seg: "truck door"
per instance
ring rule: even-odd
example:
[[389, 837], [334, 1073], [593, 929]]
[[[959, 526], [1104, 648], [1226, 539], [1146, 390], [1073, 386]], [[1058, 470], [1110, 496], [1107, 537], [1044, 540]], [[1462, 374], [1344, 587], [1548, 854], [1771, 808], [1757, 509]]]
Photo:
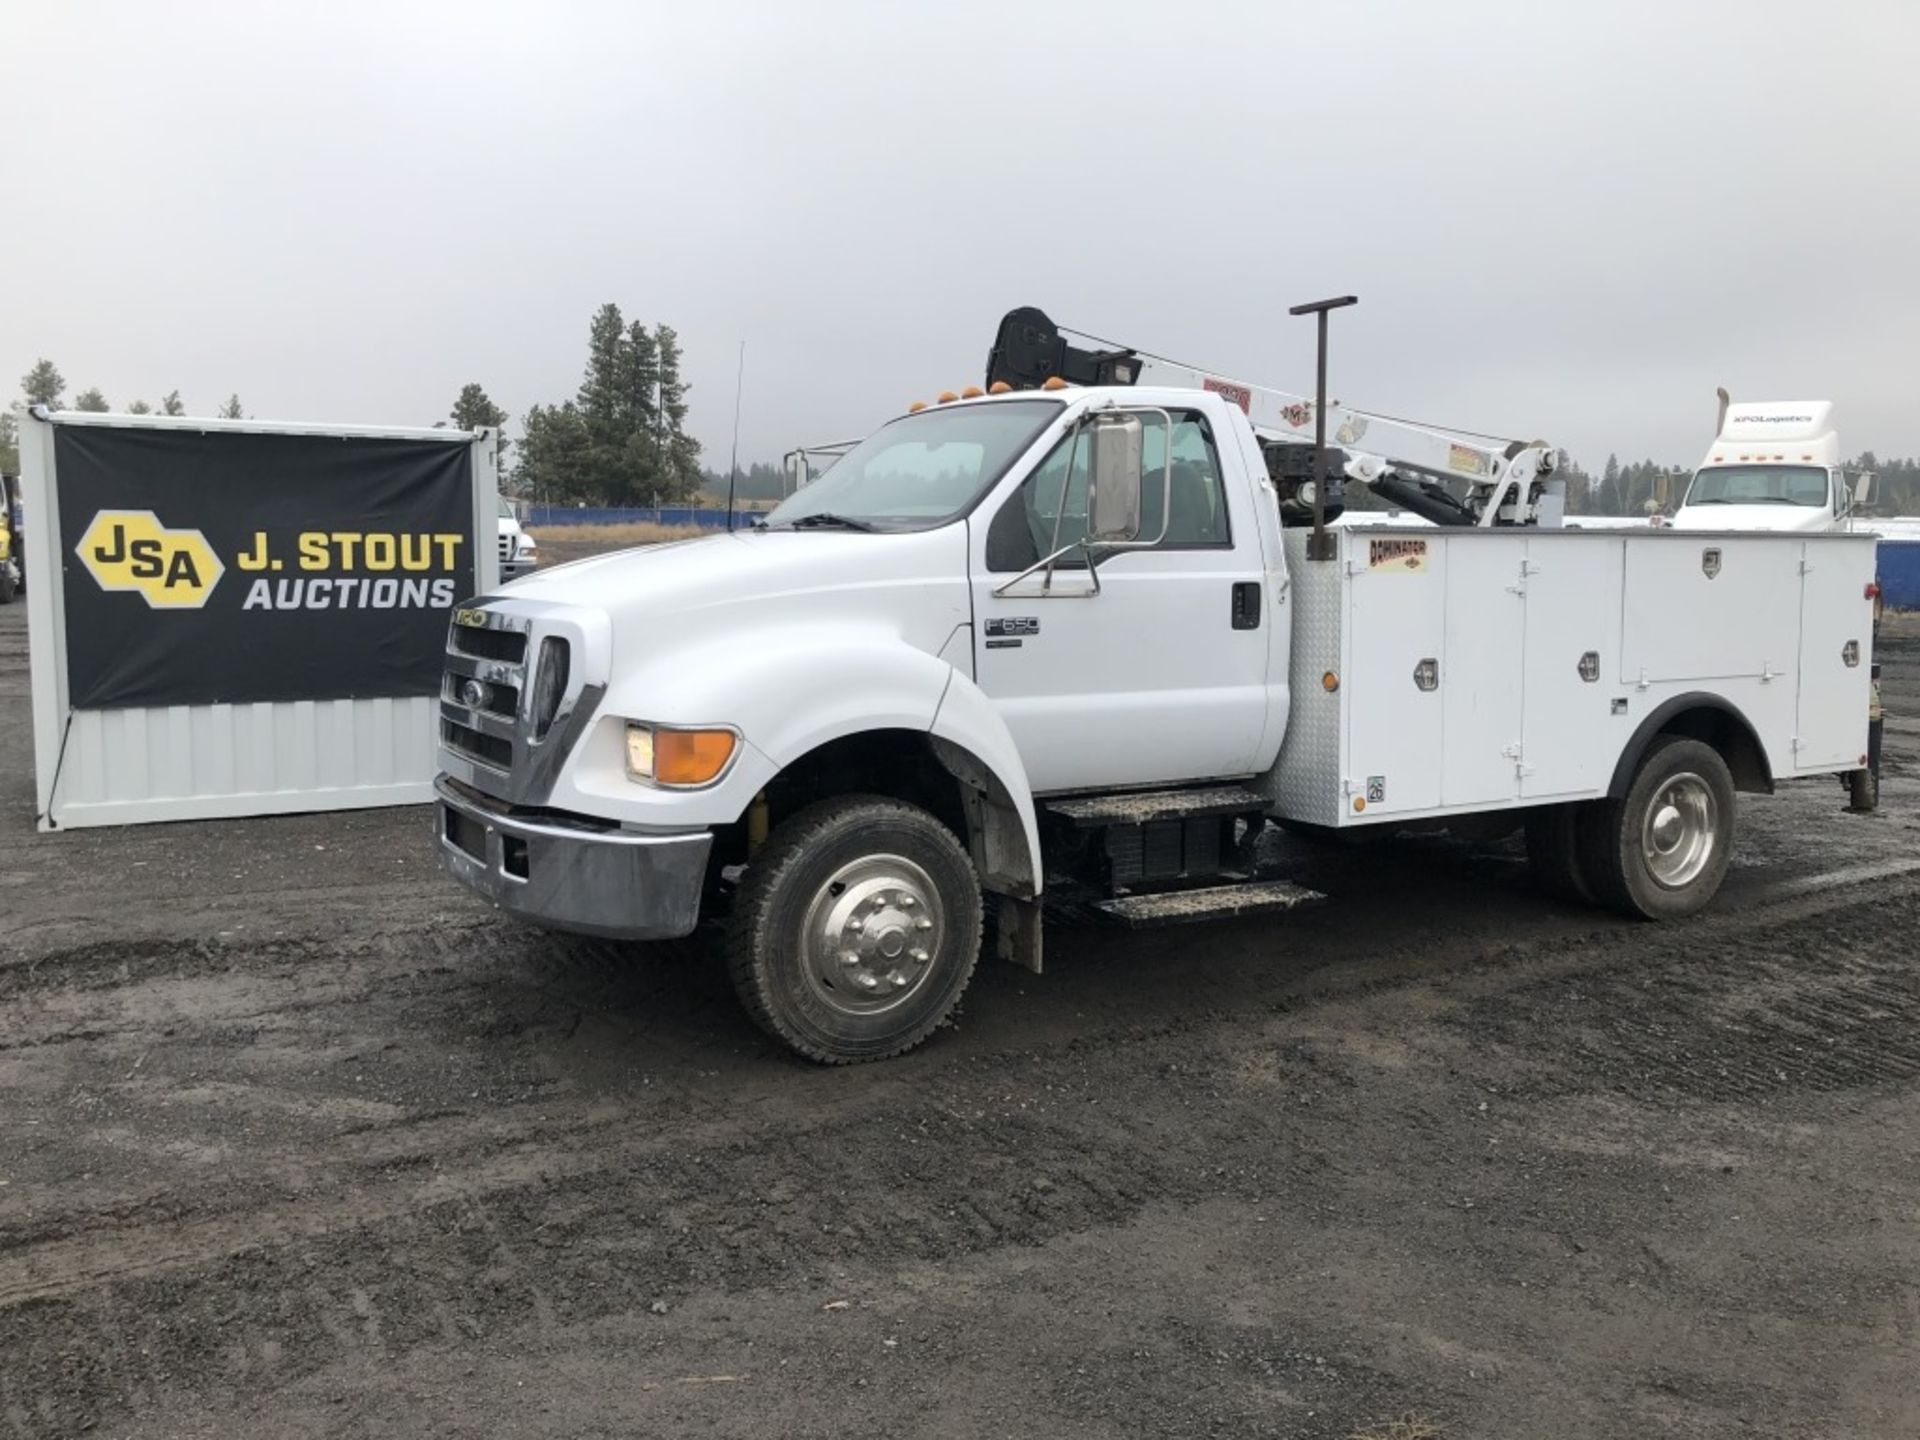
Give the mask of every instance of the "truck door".
[[[1019, 579], [1020, 571], [1085, 535], [1088, 446], [1066, 437], [1018, 487], [973, 517], [971, 538], [976, 680], [1006, 718], [1036, 792], [1110, 788], [1240, 776], [1254, 772], [1268, 710], [1269, 627], [1276, 623], [1247, 487], [1225, 483], [1218, 444], [1205, 417], [1199, 411], [1173, 410], [1172, 436], [1158, 412], [1144, 412], [1146, 463], [1141, 536], [1165, 535], [1154, 548], [1097, 555], [1098, 592], [1083, 549], [1058, 560], [1049, 586], [1044, 570]], [[1171, 491], [1163, 477], [1171, 440]]]

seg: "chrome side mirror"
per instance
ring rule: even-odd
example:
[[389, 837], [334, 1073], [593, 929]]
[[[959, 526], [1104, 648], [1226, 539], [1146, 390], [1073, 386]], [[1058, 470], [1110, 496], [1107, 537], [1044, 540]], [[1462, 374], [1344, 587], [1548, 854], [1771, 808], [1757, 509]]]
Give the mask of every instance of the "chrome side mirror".
[[1877, 498], [1877, 472], [1865, 471], [1855, 475], [1852, 494], [1853, 504], [1862, 507], [1871, 506]]
[[1091, 543], [1128, 543], [1137, 539], [1141, 525], [1141, 501], [1144, 460], [1144, 430], [1139, 417], [1129, 414], [1104, 414], [1092, 418], [1089, 437], [1090, 455], [1087, 540]]

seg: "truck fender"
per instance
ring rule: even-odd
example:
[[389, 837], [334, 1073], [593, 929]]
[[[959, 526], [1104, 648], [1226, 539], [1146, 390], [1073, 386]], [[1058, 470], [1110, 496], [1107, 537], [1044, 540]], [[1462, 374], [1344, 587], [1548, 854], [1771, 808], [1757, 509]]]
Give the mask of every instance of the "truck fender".
[[[952, 671], [946, 663], [898, 639], [866, 631], [828, 632], [781, 627], [761, 630], [745, 642], [698, 653], [668, 651], [615, 687], [602, 708], [611, 713], [640, 714], [664, 723], [702, 724], [723, 720], [739, 727], [746, 741], [781, 769], [823, 744], [856, 732], [884, 729], [929, 730]], [[668, 713], [660, 713], [662, 696], [673, 697]]]
[[[1656, 736], [1671, 729], [1715, 745], [1726, 759], [1738, 790], [1762, 793], [1773, 792], [1773, 780], [1766, 754], [1751, 723], [1731, 702], [1720, 696], [1702, 692], [1691, 692], [1668, 699], [1643, 718], [1619, 756], [1606, 793], [1609, 799], [1624, 798], [1644, 755]], [[1698, 719], [1674, 724], [1690, 712], [1703, 712]]]
[[977, 868], [984, 888], [1021, 900], [1033, 900], [1044, 886], [1044, 868], [1035, 805], [1022, 759], [1001, 713], [968, 676], [950, 669], [950, 680], [929, 731], [936, 757], [960, 781], [966, 793]]

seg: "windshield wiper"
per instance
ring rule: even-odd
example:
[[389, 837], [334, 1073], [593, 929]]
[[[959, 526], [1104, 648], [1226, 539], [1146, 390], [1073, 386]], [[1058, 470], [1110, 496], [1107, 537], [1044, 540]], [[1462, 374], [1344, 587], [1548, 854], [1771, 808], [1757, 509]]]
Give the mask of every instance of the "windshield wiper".
[[794, 529], [809, 528], [839, 528], [872, 533], [878, 528], [867, 521], [830, 512], [816, 512], [798, 517], [781, 527], [769, 527]]

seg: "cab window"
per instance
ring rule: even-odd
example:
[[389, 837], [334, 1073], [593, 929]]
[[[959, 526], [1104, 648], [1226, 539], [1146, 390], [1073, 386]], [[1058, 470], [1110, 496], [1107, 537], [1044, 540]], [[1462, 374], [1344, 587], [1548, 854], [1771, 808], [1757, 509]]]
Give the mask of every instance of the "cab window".
[[[1195, 412], [1174, 411], [1171, 432], [1171, 483], [1169, 496], [1164, 468], [1169, 448], [1168, 426], [1158, 413], [1138, 413], [1143, 425], [1144, 454], [1141, 539], [1150, 540], [1161, 534], [1164, 505], [1165, 532], [1156, 549], [1223, 548], [1231, 544], [1226, 502], [1216, 446], [1205, 419]], [[1086, 487], [1090, 448], [1083, 433], [1077, 446], [1071, 435], [1063, 438], [995, 515], [988, 532], [987, 563], [990, 571], [1021, 571], [1063, 547], [1078, 544], [1087, 534]], [[1077, 549], [1057, 561], [1059, 568], [1084, 568], [1086, 555]]]

